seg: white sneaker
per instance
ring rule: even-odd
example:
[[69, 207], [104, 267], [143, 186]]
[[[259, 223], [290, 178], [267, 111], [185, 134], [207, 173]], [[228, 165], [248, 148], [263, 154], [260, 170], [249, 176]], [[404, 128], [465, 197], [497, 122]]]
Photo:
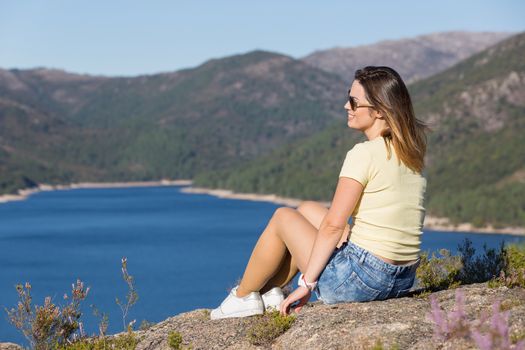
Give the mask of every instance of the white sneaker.
[[279, 310], [281, 302], [284, 300], [284, 295], [281, 288], [277, 287], [275, 287], [270, 290], [262, 295], [262, 298], [264, 305], [266, 311], [277, 310]]
[[210, 316], [211, 320], [235, 317], [243, 317], [260, 314], [264, 314], [264, 307], [262, 299], [259, 292], [253, 292], [244, 297], [237, 297], [236, 293], [238, 286], [235, 286], [230, 292], [227, 298], [223, 301], [219, 307], [211, 311]]

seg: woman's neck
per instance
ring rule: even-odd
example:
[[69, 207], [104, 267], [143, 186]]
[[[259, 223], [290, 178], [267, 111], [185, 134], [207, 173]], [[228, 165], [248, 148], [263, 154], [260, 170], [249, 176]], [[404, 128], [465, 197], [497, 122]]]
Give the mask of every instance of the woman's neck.
[[371, 127], [366, 130], [364, 130], [364, 132], [366, 136], [370, 141], [380, 136], [381, 136], [382, 132], [387, 128], [386, 120], [377, 118]]

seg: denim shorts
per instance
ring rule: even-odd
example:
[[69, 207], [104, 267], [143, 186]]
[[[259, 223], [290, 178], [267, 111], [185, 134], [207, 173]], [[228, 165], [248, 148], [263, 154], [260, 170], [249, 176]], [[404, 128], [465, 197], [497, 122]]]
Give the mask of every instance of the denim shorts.
[[416, 270], [420, 262], [419, 258], [415, 263], [407, 265], [393, 265], [385, 262], [364, 249], [351, 242], [347, 242], [334, 251], [325, 268], [319, 276], [316, 291], [318, 299], [328, 304], [343, 302], [360, 302], [385, 299], [404, 296], [409, 292], [414, 283]]

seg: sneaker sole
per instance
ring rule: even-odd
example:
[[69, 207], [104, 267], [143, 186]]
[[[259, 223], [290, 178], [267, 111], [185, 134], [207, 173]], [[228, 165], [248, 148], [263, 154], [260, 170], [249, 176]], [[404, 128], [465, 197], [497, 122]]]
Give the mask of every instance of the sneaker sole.
[[278, 311], [281, 309], [278, 307], [273, 306], [269, 306], [265, 308], [266, 313], [267, 312]]
[[264, 303], [264, 299], [263, 298], [263, 303], [265, 306], [265, 311], [279, 310], [280, 309], [280, 305], [284, 299], [285, 298], [278, 300], [278, 304], [274, 302], [276, 301], [274, 300], [269, 303]]
[[256, 315], [262, 315], [264, 312], [260, 310], [256, 309], [258, 310], [250, 310], [234, 313], [233, 313], [226, 315], [222, 315], [218, 317], [212, 318], [210, 316], [211, 320], [215, 320], [220, 319], [229, 318], [244, 317]]

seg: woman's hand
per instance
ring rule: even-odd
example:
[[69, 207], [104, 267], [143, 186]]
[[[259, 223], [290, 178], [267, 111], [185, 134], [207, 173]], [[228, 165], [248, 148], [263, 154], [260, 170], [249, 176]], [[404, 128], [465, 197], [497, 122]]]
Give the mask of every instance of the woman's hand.
[[281, 315], [286, 315], [290, 314], [290, 309], [292, 304], [298, 301], [298, 304], [294, 308], [294, 312], [299, 312], [302, 308], [309, 300], [311, 296], [311, 292], [308, 288], [304, 287], [298, 287], [281, 303], [280, 307], [280, 311]]

